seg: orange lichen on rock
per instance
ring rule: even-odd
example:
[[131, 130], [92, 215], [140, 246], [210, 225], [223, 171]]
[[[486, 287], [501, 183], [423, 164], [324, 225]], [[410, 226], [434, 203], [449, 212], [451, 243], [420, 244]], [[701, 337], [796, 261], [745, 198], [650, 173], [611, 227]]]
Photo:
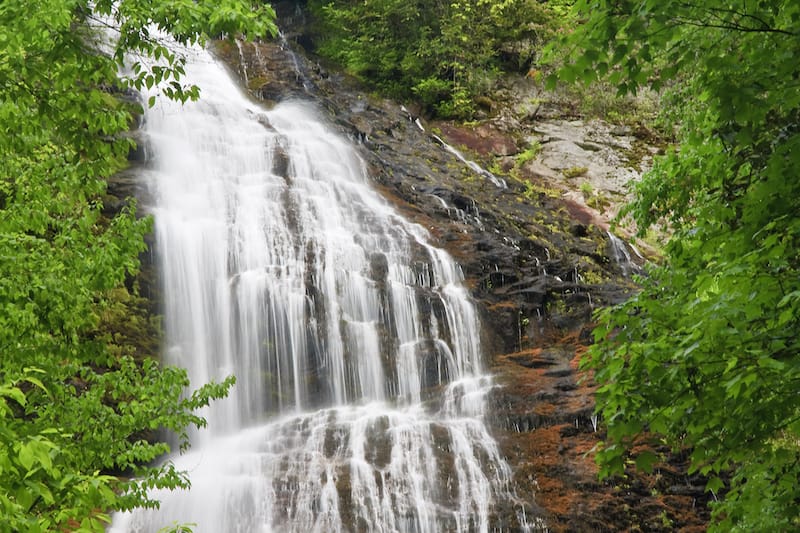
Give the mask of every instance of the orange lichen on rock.
[[594, 454], [604, 435], [602, 424], [594, 416], [594, 383], [591, 376], [578, 370], [579, 359], [588, 347], [580, 341], [580, 331], [572, 331], [566, 334], [552, 334], [543, 345], [495, 357], [493, 368], [501, 387], [496, 391], [494, 401], [500, 407], [497, 420], [505, 420], [495, 429], [502, 447], [514, 470], [514, 482], [519, 497], [527, 501], [531, 510], [544, 518], [551, 532], [596, 531], [704, 531], [708, 521], [708, 511], [704, 504], [702, 483], [687, 477], [685, 459], [644, 440], [638, 443], [633, 453], [655, 449], [664, 455], [665, 461], [657, 464], [653, 473], [645, 474], [629, 470], [624, 478], [600, 481]]

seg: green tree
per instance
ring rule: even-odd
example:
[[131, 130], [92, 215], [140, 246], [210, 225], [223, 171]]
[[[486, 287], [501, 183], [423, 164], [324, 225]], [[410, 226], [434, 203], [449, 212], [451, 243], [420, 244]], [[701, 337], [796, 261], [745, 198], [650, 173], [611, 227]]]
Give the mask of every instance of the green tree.
[[[195, 410], [224, 395], [234, 380], [202, 385], [186, 396], [189, 384], [185, 371], [163, 367], [153, 360], [134, 356], [131, 346], [120, 346], [108, 318], [131, 298], [124, 283], [136, 275], [150, 219], [136, 217], [134, 202], [114, 216], [103, 216], [102, 201], [109, 176], [123, 168], [133, 143], [125, 134], [142, 107], [119, 98], [123, 91], [161, 83], [168, 98], [197, 98], [198, 88], [181, 84], [182, 60], [155, 37], [156, 30], [166, 32], [183, 44], [201, 42], [211, 36], [244, 34], [258, 36], [274, 30], [272, 8], [251, 6], [243, 0], [117, 0], [4, 0], [0, 5], [0, 517], [0, 531], [103, 530], [110, 511], [158, 504], [147, 497], [146, 488], [186, 486], [185, 476], [170, 466], [147, 466], [170, 449], [153, 438], [157, 431], [171, 430], [185, 446], [187, 426], [205, 424]], [[103, 25], [114, 25], [121, 31], [115, 43], [104, 43]], [[125, 56], [138, 58], [129, 76], [119, 75]]]
[[[714, 506], [712, 530], [795, 530], [800, 528], [800, 195], [800, 5], [795, 0], [665, 1], [580, 1], [574, 6], [582, 24], [564, 43], [571, 51], [570, 60], [558, 75], [565, 81], [609, 76], [624, 94], [645, 86], [666, 91], [679, 133], [679, 146], [660, 158], [636, 189], [636, 199], [628, 209], [643, 232], [656, 221], [666, 225], [671, 233], [663, 266], [651, 268], [637, 297], [599, 314], [596, 342], [586, 362], [598, 382], [597, 404], [607, 426], [607, 437], [598, 457], [604, 475], [622, 472], [633, 438], [648, 434], [691, 453], [691, 469], [709, 476], [708, 488], [723, 500]], [[638, 457], [637, 465], [647, 468], [655, 458], [647, 454]]]
[[550, 3], [541, 3], [534, 0], [457, 0], [426, 2], [410, 2], [406, 0], [311, 0], [308, 5], [320, 24], [319, 53], [337, 61], [355, 75], [393, 97], [419, 100], [429, 112], [445, 117], [469, 117], [475, 110], [474, 98], [488, 91], [501, 68], [517, 70], [528, 69], [539, 47], [552, 35], [554, 16]]

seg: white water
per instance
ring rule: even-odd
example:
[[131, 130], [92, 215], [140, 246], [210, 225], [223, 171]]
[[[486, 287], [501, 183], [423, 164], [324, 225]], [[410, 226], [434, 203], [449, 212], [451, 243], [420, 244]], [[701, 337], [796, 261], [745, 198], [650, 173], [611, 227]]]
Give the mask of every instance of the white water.
[[187, 79], [203, 88], [201, 101], [182, 106], [163, 100], [147, 113], [145, 127], [154, 153], [151, 170], [158, 253], [164, 281], [167, 361], [187, 368], [194, 386], [235, 373], [238, 381], [229, 397], [207, 409], [208, 429], [192, 434], [193, 451], [170, 459], [190, 473], [191, 491], [160, 492], [161, 510], [115, 515], [111, 531], [152, 532], [175, 523], [196, 523], [195, 532], [488, 531], [501, 527], [492, 509], [510, 498], [510, 471], [483, 422], [485, 394], [493, 385], [482, 369], [479, 320], [462, 282], [461, 270], [446, 253], [429, 245], [426, 230], [405, 220], [370, 188], [364, 165], [351, 146], [322, 123], [310, 105], [288, 102], [266, 112], [243, 96], [225, 72], [203, 51], [187, 64]]
[[[607, 231], [614, 261], [618, 264], [624, 276], [628, 277], [633, 274], [637, 274], [641, 272], [641, 267], [633, 261], [625, 243], [610, 231]], [[631, 244], [631, 247], [640, 259], [642, 258], [641, 254]]]
[[440, 137], [436, 135], [432, 135], [433, 138], [445, 148], [445, 150], [452, 154], [466, 165], [477, 174], [486, 178], [497, 187], [503, 189], [507, 189], [507, 183], [503, 179], [496, 176], [473, 161], [468, 159], [457, 149], [446, 142]]

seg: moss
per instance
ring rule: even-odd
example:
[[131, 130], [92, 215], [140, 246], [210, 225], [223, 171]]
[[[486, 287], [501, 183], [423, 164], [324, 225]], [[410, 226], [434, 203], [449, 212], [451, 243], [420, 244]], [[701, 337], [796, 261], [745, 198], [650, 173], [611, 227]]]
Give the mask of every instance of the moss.
[[258, 76], [252, 78], [247, 81], [247, 86], [250, 91], [255, 91], [259, 89], [268, 83], [268, 79], [263, 76]]
[[594, 194], [586, 200], [587, 206], [591, 207], [601, 212], [605, 210], [610, 207], [611, 203], [609, 199], [603, 194]]
[[599, 285], [604, 283], [608, 280], [608, 276], [601, 270], [593, 267], [594, 268], [586, 268], [581, 270], [580, 274], [583, 280], [584, 284], [591, 285]]
[[477, 96], [474, 100], [475, 104], [480, 108], [490, 112], [494, 109], [494, 103], [490, 97], [484, 96]]
[[529, 180], [523, 182], [525, 189], [523, 196], [531, 200], [537, 199], [542, 196], [546, 197], [555, 198], [559, 196], [558, 191], [540, 184], [535, 183]]
[[585, 175], [588, 170], [588, 167], [583, 167], [576, 166], [565, 169], [561, 172], [565, 177], [569, 179]]
[[97, 338], [102, 338], [107, 341], [111, 354], [116, 357], [129, 355], [141, 360], [145, 358], [158, 356], [160, 349], [160, 340], [162, 336], [161, 317], [152, 313], [150, 309], [152, 302], [136, 294], [136, 290], [129, 292], [124, 286], [110, 291], [105, 296], [101, 306], [98, 324], [94, 333]]
[[488, 168], [488, 171], [495, 175], [501, 175], [505, 172], [504, 171], [497, 162], [498, 161], [493, 161]]
[[526, 163], [534, 159], [538, 156], [541, 151], [541, 144], [537, 141], [533, 141], [526, 150], [517, 155], [515, 159], [515, 168], [519, 169]]

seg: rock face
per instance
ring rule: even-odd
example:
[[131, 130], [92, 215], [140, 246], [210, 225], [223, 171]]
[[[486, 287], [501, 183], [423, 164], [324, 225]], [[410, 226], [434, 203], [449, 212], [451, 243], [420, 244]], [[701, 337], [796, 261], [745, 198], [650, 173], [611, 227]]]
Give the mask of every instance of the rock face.
[[[515, 130], [513, 123], [486, 123], [469, 129], [451, 124], [426, 124], [401, 104], [376, 98], [361, 91], [353, 81], [292, 51], [286, 42], [237, 45], [220, 43], [216, 52], [231, 64], [253, 96], [268, 105], [286, 98], [307, 98], [316, 101], [328, 114], [329, 121], [357, 144], [379, 191], [411, 219], [428, 228], [435, 244], [448, 250], [462, 265], [470, 288], [481, 308], [490, 365], [499, 385], [493, 397], [492, 427], [514, 471], [517, 496], [544, 515], [552, 531], [615, 531], [624, 530], [669, 531], [679, 528], [702, 530], [707, 520], [701, 482], [686, 476], [680, 457], [672, 457], [647, 476], [632, 473], [623, 480], [599, 483], [591, 451], [602, 438], [602, 425], [593, 416], [594, 403], [592, 379], [578, 371], [578, 361], [590, 341], [592, 312], [599, 307], [624, 300], [636, 287], [626, 275], [632, 268], [617, 261], [619, 244], [609, 240], [602, 213], [582, 199], [563, 194], [558, 182], [571, 179], [589, 179], [597, 190], [609, 190], [625, 196], [624, 183], [636, 173], [627, 170], [611, 144], [618, 143], [623, 150], [634, 141], [628, 132], [601, 125], [549, 120]], [[470, 147], [467, 158], [487, 158], [516, 176], [505, 175], [506, 189], [498, 186], [447, 150], [437, 138], [457, 147]], [[276, 7], [294, 19], [287, 38], [302, 42], [302, 12], [280, 1]], [[535, 141], [542, 149], [521, 168], [514, 168], [513, 156]], [[564, 171], [574, 167], [585, 168], [580, 176], [566, 177]]]

